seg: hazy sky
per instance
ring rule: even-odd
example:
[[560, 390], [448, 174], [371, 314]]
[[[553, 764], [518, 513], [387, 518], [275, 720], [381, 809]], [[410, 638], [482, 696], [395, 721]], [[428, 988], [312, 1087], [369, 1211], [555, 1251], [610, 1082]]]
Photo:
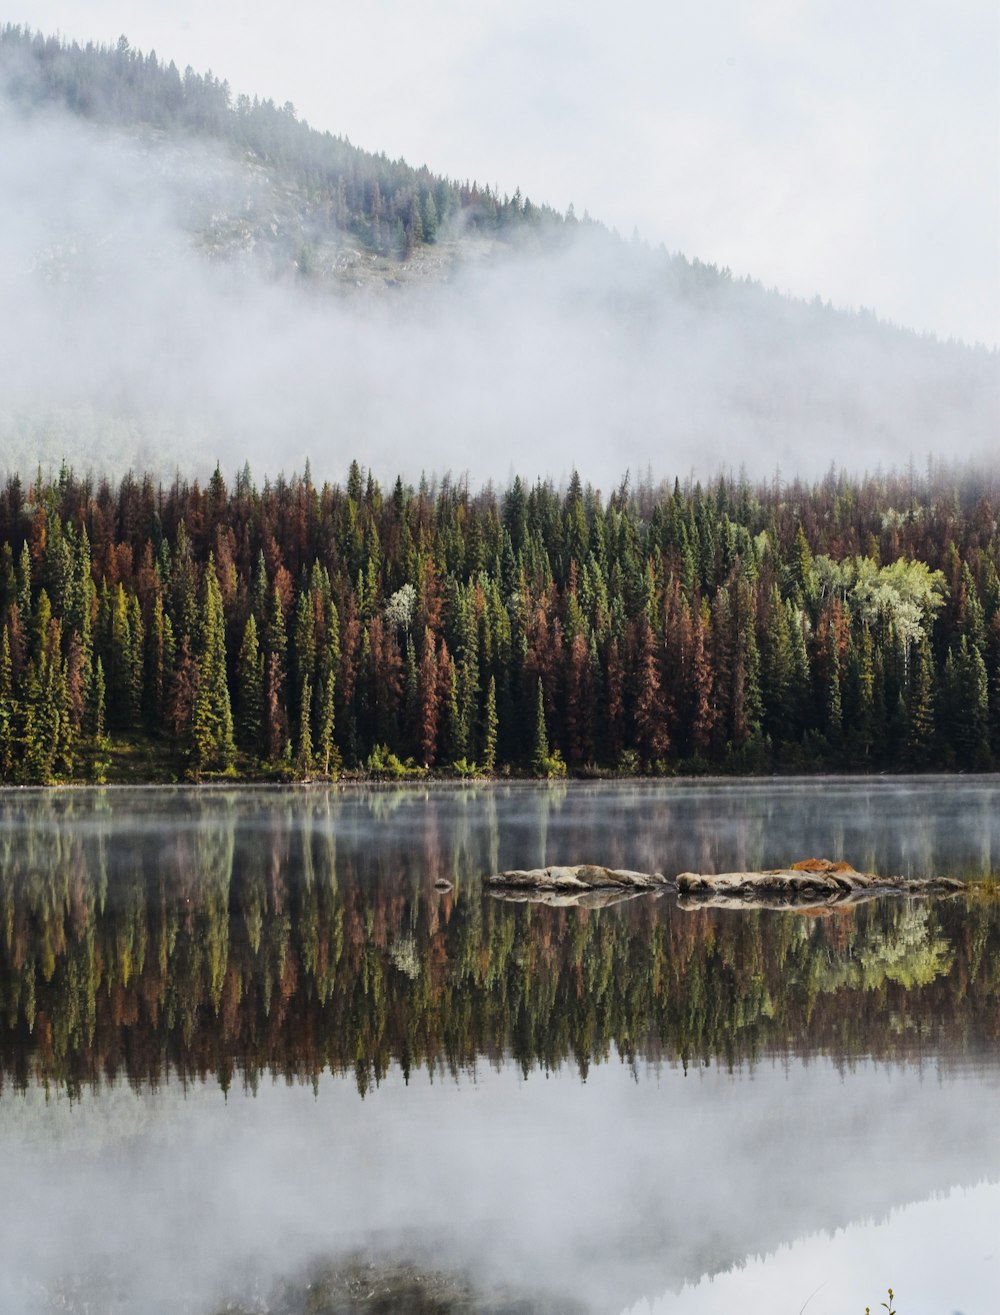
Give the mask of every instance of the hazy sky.
[[322, 0], [176, 0], [171, 7], [133, 0], [22, 0], [6, 17], [72, 39], [112, 42], [123, 31], [136, 46], [228, 79], [233, 89], [292, 101], [309, 123], [454, 177], [476, 177], [563, 209], [570, 203], [617, 227], [796, 293], [869, 309], [912, 327], [994, 345], [1000, 344], [1000, 4], [995, 0], [878, 0], [675, 0], [671, 2], [571, 0], [410, 0]]

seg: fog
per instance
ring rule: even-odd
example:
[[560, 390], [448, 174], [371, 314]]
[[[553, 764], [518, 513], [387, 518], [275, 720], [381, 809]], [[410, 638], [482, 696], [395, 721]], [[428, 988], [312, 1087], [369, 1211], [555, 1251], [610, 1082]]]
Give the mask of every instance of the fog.
[[[254, 1097], [206, 1086], [138, 1094], [123, 1088], [85, 1094], [72, 1112], [65, 1097], [32, 1091], [0, 1100], [0, 1179], [6, 1204], [0, 1234], [0, 1303], [8, 1315], [26, 1315], [60, 1293], [85, 1294], [103, 1311], [214, 1310], [231, 1298], [265, 1300], [277, 1280], [308, 1281], [311, 1266], [357, 1251], [464, 1271], [477, 1286], [505, 1285], [516, 1294], [571, 1299], [583, 1310], [613, 1311], [644, 1298], [661, 1300], [656, 1309], [685, 1311], [680, 1287], [793, 1241], [966, 1185], [1000, 1180], [1000, 1128], [981, 1115], [1000, 1095], [996, 1070], [937, 1075], [933, 1066], [891, 1069], [860, 1062], [846, 1070], [819, 1059], [738, 1071], [666, 1069], [634, 1075], [616, 1060], [592, 1070], [585, 1085], [570, 1071], [522, 1080], [515, 1065], [433, 1084], [421, 1073], [406, 1086], [396, 1071], [363, 1102], [348, 1078], [323, 1078], [317, 1089], [269, 1083]], [[753, 1304], [754, 1286], [740, 1283], [740, 1310], [798, 1309], [826, 1274], [819, 1268], [803, 1290], [770, 1288], [777, 1305]], [[870, 1272], [856, 1254], [836, 1269], [841, 1295], [871, 1301]], [[902, 1254], [887, 1243], [882, 1258], [911, 1266], [914, 1286], [934, 1238], [925, 1226]], [[842, 1309], [820, 1295], [811, 1305], [820, 1314]], [[998, 1193], [985, 1196], [995, 1236]], [[884, 1271], [884, 1282], [903, 1286], [904, 1274]]]
[[472, 894], [486, 871], [586, 862], [666, 874], [758, 870], [781, 866], [811, 856], [850, 861], [857, 869], [922, 879], [945, 875], [971, 880], [1000, 873], [1000, 776], [958, 776], [767, 779], [755, 781], [652, 781], [535, 783], [324, 788], [268, 787], [75, 787], [68, 791], [0, 789], [0, 837], [22, 850], [43, 841], [59, 853], [79, 842], [91, 870], [107, 870], [111, 881], [104, 898], [114, 901], [119, 880], [129, 897], [136, 872], [173, 881], [178, 845], [197, 852], [197, 840], [234, 846], [240, 863], [304, 828], [335, 841], [335, 863], [368, 871], [373, 855], [388, 855], [390, 868], [399, 874], [415, 871], [428, 883], [444, 875]]
[[833, 464], [854, 473], [936, 457], [995, 462], [1000, 432], [1000, 355], [935, 341], [696, 272], [667, 257], [582, 224], [571, 242], [510, 250], [485, 241], [424, 251], [425, 264], [441, 259], [437, 278], [417, 278], [410, 267], [361, 281], [300, 278], [295, 269], [299, 201], [262, 171], [208, 146], [170, 142], [160, 135], [113, 133], [54, 112], [25, 119], [0, 103], [1, 289], [6, 313], [0, 326], [0, 436], [4, 466], [29, 473], [67, 458], [79, 469], [149, 469], [159, 476], [208, 474], [217, 459], [228, 475], [248, 461], [256, 477], [300, 470], [308, 456], [316, 479], [341, 478], [355, 456], [382, 478], [466, 471], [475, 483], [520, 474], [564, 479], [572, 468], [605, 489], [629, 470], [666, 478], [745, 468], [751, 476], [819, 476]]

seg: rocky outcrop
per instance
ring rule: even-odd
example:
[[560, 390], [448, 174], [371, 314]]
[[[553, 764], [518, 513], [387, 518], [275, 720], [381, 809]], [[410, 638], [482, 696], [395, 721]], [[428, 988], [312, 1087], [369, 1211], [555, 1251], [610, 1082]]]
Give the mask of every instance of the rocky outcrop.
[[786, 868], [759, 872], [734, 872], [709, 875], [687, 872], [679, 874], [676, 880], [680, 906], [689, 908], [709, 905], [725, 907], [823, 907], [835, 904], [853, 903], [889, 894], [905, 894], [922, 896], [952, 894], [964, 889], [963, 883], [950, 878], [914, 879], [857, 872], [849, 864], [809, 859]]
[[539, 902], [559, 906], [603, 907], [643, 893], [677, 892], [681, 908], [721, 907], [740, 908], [819, 908], [895, 894], [922, 896], [953, 894], [964, 889], [964, 883], [950, 878], [914, 879], [857, 872], [848, 864], [810, 858], [783, 869], [715, 874], [680, 873], [674, 880], [661, 874], [614, 869], [589, 864], [506, 871], [486, 877], [485, 881], [492, 894], [509, 900]]
[[677, 886], [660, 873], [644, 873], [635, 871], [614, 869], [590, 864], [571, 866], [555, 866], [525, 870], [509, 870], [486, 877], [486, 886], [507, 891], [541, 891], [577, 894], [592, 891], [674, 890]]

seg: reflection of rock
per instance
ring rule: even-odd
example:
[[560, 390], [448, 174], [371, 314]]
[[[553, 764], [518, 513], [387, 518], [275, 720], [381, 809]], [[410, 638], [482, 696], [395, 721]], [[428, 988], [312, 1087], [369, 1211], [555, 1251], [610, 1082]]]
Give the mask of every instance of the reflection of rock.
[[[315, 1269], [305, 1278], [278, 1283], [263, 1307], [277, 1315], [352, 1315], [407, 1312], [411, 1315], [446, 1315], [477, 1311], [480, 1315], [513, 1315], [520, 1312], [543, 1312], [547, 1315], [579, 1315], [584, 1308], [571, 1298], [558, 1298], [480, 1282], [464, 1269], [445, 1269], [417, 1260], [358, 1254], [335, 1264]], [[228, 1302], [226, 1309], [236, 1315], [249, 1315], [263, 1308], [256, 1299], [248, 1304]]]
[[421, 970], [420, 957], [415, 938], [411, 934], [398, 937], [389, 948], [389, 957], [394, 966], [412, 980], [418, 980]]
[[508, 902], [542, 904], [553, 907], [605, 908], [640, 898], [646, 893], [645, 889], [595, 889], [583, 891], [569, 891], [497, 887], [489, 892], [494, 898]]
[[950, 878], [914, 879], [857, 872], [847, 864], [811, 859], [784, 869], [756, 872], [736, 872], [708, 875], [685, 872], [676, 877], [680, 906], [688, 909], [710, 905], [720, 907], [823, 907], [835, 904], [854, 903], [888, 894], [927, 895], [949, 894], [963, 889], [963, 883]]
[[579, 894], [588, 891], [632, 891], [654, 889], [673, 889], [675, 885], [659, 873], [643, 873], [634, 871], [613, 869], [596, 865], [584, 864], [572, 866], [555, 866], [526, 870], [510, 870], [486, 877], [487, 886], [508, 890], [547, 891]]

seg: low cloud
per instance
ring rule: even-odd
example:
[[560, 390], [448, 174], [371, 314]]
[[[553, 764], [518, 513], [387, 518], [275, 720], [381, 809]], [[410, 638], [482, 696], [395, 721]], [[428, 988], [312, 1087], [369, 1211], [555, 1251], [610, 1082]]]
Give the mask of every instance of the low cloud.
[[475, 483], [519, 473], [563, 479], [573, 467], [605, 489], [629, 470], [664, 478], [745, 468], [751, 476], [820, 476], [832, 463], [853, 473], [939, 458], [994, 462], [1000, 425], [1000, 356], [938, 342], [855, 316], [785, 299], [582, 225], [572, 240], [516, 251], [482, 243], [444, 279], [354, 288], [299, 277], [281, 235], [260, 241], [261, 220], [275, 188], [261, 170], [211, 147], [101, 129], [55, 113], [27, 118], [0, 106], [0, 245], [5, 254], [0, 279], [6, 313], [0, 328], [0, 434], [4, 466], [28, 473], [66, 458], [77, 467], [205, 476], [218, 459], [227, 474], [249, 462], [257, 478], [301, 468], [308, 456], [316, 478], [340, 478], [354, 456], [382, 477], [466, 471]]

